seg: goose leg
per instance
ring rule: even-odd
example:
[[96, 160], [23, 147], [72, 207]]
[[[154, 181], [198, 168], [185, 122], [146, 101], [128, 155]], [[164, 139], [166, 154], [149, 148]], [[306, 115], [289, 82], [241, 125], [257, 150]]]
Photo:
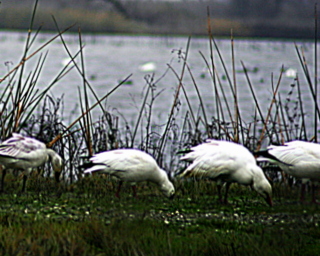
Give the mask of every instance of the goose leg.
[[301, 192], [300, 199], [301, 203], [304, 203], [305, 197], [306, 184], [304, 183], [302, 183], [301, 186]]
[[222, 188], [222, 184], [218, 183], [217, 182], [217, 187], [219, 202], [222, 203], [223, 203], [221, 190]]
[[231, 183], [227, 182], [226, 184], [224, 202], [226, 204], [228, 204], [228, 191], [230, 187]]
[[123, 181], [120, 180], [119, 183], [117, 191], [115, 195], [117, 198], [120, 198], [120, 194], [119, 196], [121, 188]]
[[4, 169], [2, 171], [1, 185], [0, 192], [3, 192], [4, 190], [4, 182], [6, 174], [6, 171], [8, 170]]
[[313, 182], [312, 184], [312, 201], [311, 202], [315, 204], [319, 204], [316, 199], [315, 197], [316, 195], [316, 186]]
[[28, 178], [27, 174], [24, 174], [23, 177], [23, 183], [21, 193], [25, 192], [26, 190], [26, 183]]
[[132, 185], [133, 195], [136, 199], [137, 198], [136, 185]]

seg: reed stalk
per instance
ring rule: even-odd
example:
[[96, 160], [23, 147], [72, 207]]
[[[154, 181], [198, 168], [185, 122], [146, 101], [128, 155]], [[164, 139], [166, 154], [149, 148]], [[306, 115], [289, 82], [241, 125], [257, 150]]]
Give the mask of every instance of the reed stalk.
[[87, 144], [88, 153], [89, 157], [93, 155], [92, 140], [91, 133], [92, 133], [91, 129], [92, 125], [92, 120], [91, 113], [92, 112], [88, 111], [89, 107], [89, 101], [87, 85], [85, 70], [84, 58], [83, 51], [82, 52], [83, 47], [81, 34], [81, 30], [79, 27], [79, 33], [78, 31], [79, 37], [80, 50], [81, 70], [82, 77], [84, 96], [85, 108], [85, 112], [88, 114], [83, 117], [85, 125], [85, 140]]
[[[220, 120], [220, 116], [218, 100], [217, 101], [218, 96], [218, 92], [216, 84], [216, 68], [214, 60], [214, 54], [212, 42], [213, 37], [212, 32], [211, 23], [210, 10], [208, 6], [207, 8], [207, 31], [209, 39], [209, 47], [211, 66], [212, 74], [212, 78], [214, 93], [214, 95], [216, 99], [216, 111], [217, 119]], [[218, 134], [220, 134], [220, 131], [218, 131]]]
[[183, 64], [181, 72], [179, 79], [178, 88], [177, 86], [176, 92], [169, 116], [163, 133], [160, 140], [159, 149], [158, 154], [156, 160], [157, 158], [158, 162], [161, 156], [161, 153], [163, 149], [165, 140], [166, 140], [167, 134], [170, 128], [170, 126], [176, 105], [177, 105], [181, 87], [182, 87], [182, 81], [184, 76], [186, 65], [186, 64], [188, 57], [190, 42], [191, 38], [189, 36], [187, 43], [185, 56], [183, 60]]
[[[273, 106], [276, 102], [276, 96], [278, 92], [279, 89], [284, 67], [282, 67], [276, 87], [277, 88], [273, 88], [273, 86], [272, 87], [273, 93], [272, 97], [264, 123], [263, 128], [261, 132], [260, 138], [258, 141], [257, 146], [257, 150], [260, 150], [261, 144], [262, 141], [265, 133], [269, 134], [270, 140], [271, 138], [271, 136], [268, 130], [267, 126], [270, 118], [271, 118], [271, 114]], [[272, 85], [273, 85], [273, 78], [272, 80]]]
[[317, 118], [320, 119], [320, 113], [319, 106], [317, 100], [317, 96], [315, 91], [314, 86], [312, 83], [312, 81], [308, 68], [307, 62], [303, 52], [303, 50], [300, 54], [300, 52], [297, 45], [295, 43], [295, 48], [302, 68], [306, 79], [309, 87], [314, 104], [315, 108], [315, 115], [319, 117]]
[[[213, 76], [215, 76], [215, 81], [218, 81], [219, 87], [222, 94], [222, 97], [224, 101], [228, 115], [232, 123], [233, 121], [233, 119], [228, 101], [220, 79], [219, 76], [218, 70], [216, 69], [214, 69], [215, 74], [212, 73], [210, 69], [209, 66], [209, 64], [203, 54], [200, 51], [200, 54], [205, 62], [208, 69], [209, 70], [210, 70], [210, 74], [213, 80]], [[220, 106], [221, 114], [221, 121], [224, 123], [226, 123], [225, 115], [221, 106], [220, 94], [219, 94], [217, 90], [216, 95], [216, 106]], [[220, 132], [217, 133], [220, 134]], [[220, 120], [219, 118], [217, 119]], [[219, 117], [219, 115], [217, 116]], [[219, 112], [220, 114], [220, 111]], [[220, 127], [221, 129], [221, 126]]]
[[4, 76], [0, 79], [0, 83], [1, 83], [6, 79], [12, 74], [17, 71], [20, 67], [24, 65], [26, 61], [30, 60], [33, 57], [46, 47], [52, 42], [56, 39], [61, 35], [68, 31], [68, 30], [74, 26], [73, 24], [62, 31], [58, 34], [53, 37], [41, 46], [36, 50], [29, 55], [25, 57], [12, 69]]
[[[68, 66], [71, 62], [72, 63], [82, 78], [83, 80], [84, 85], [86, 89], [85, 88], [86, 92], [88, 87], [89, 88], [96, 101], [99, 102], [99, 99], [89, 82], [86, 78], [85, 74], [83, 73], [84, 71], [85, 70], [81, 69], [75, 60], [78, 54], [78, 53], [83, 56], [82, 51], [84, 47], [84, 46], [81, 45], [80, 49], [77, 54], [73, 56], [70, 51], [62, 35], [64, 34], [60, 33], [60, 29], [56, 20], [54, 16], [52, 16], [52, 18], [56, 27], [57, 31], [59, 32], [59, 36], [62, 43], [70, 59]], [[101, 109], [104, 114], [105, 112], [103, 106], [100, 104], [99, 103], [100, 109]], [[79, 32], [79, 42], [81, 43], [80, 41], [81, 39], [81, 35]]]
[[[136, 123], [133, 130], [132, 137], [130, 145], [130, 147], [133, 147], [134, 145], [134, 140], [135, 140], [139, 125], [140, 125], [141, 119], [146, 106], [150, 91], [153, 90], [153, 87], [157, 87], [156, 86], [163, 77], [165, 77], [169, 69], [166, 69], [166, 70], [158, 79], [154, 81], [154, 73], [152, 76], [148, 75], [144, 77], [144, 78], [146, 82], [147, 90], [145, 94], [141, 105], [140, 108]], [[151, 99], [152, 103], [154, 101], [157, 96], [156, 97], [152, 96]], [[149, 114], [148, 119], [151, 120], [151, 114], [153, 113], [149, 112]], [[151, 111], [152, 109], [153, 108], [149, 108], [150, 110]], [[143, 135], [143, 132], [140, 134]], [[140, 140], [143, 141], [143, 138]], [[161, 92], [158, 93], [158, 94], [159, 95]]]
[[[282, 127], [280, 121], [280, 117], [279, 113], [277, 113], [276, 118], [277, 116], [277, 122], [279, 126], [279, 129], [280, 139], [278, 139], [278, 142], [281, 142], [278, 144], [283, 145], [285, 143], [285, 139], [283, 134]], [[278, 138], [278, 133], [276, 133], [276, 134]], [[278, 112], [278, 108], [277, 107], [277, 112]]]
[[[1, 97], [3, 103], [1, 112], [2, 126], [1, 137], [4, 138], [8, 137], [13, 132], [18, 132], [21, 128], [28, 120], [39, 103], [50, 89], [59, 79], [50, 84], [45, 90], [39, 93], [39, 90], [35, 87], [38, 81], [46, 59], [47, 53], [43, 55], [40, 51], [50, 44], [57, 36], [54, 37], [39, 47], [33, 52], [30, 55], [29, 52], [41, 29], [41, 25], [33, 34], [33, 27], [38, 1], [35, 1], [35, 5], [34, 5], [31, 19], [23, 54], [20, 62], [13, 69], [9, 70], [5, 76], [0, 80], [0, 84], [8, 78], [8, 85]], [[25, 79], [23, 79], [25, 71], [25, 66], [30, 59], [38, 53], [40, 53], [40, 57], [35, 65], [34, 70], [29, 73]], [[62, 78], [68, 71], [65, 73], [61, 73], [59, 78]], [[62, 33], [66, 32], [70, 27], [61, 32]], [[9, 94], [5, 94], [8, 90]]]
[[[315, 26], [314, 45], [314, 84], [315, 100], [315, 104], [317, 104], [318, 92], [318, 69], [317, 58], [318, 52], [317, 48], [318, 34], [318, 18], [317, 7], [317, 3], [315, 3], [314, 12]], [[319, 141], [318, 140], [318, 120], [316, 112], [316, 108], [315, 106], [314, 119], [314, 130], [315, 142]]]
[[[186, 99], [187, 104], [191, 117], [194, 127], [196, 127], [196, 121], [195, 116], [193, 112], [191, 104], [189, 100], [189, 98], [186, 91], [184, 86], [182, 82], [181, 84], [181, 89], [185, 97], [185, 101]], [[177, 73], [172, 67], [169, 63], [168, 65], [169, 69], [172, 70], [172, 71], [177, 79], [178, 79], [179, 82], [179, 78], [180, 79], [178, 74]], [[189, 72], [190, 75], [190, 69], [187, 63], [186, 62], [186, 66]]]
[[[237, 120], [234, 120], [233, 116], [231, 113], [231, 111], [227, 100], [225, 100], [226, 105], [229, 116], [232, 123], [232, 124], [236, 123], [236, 127], [240, 126], [241, 127], [243, 127], [242, 121], [239, 108], [238, 102], [238, 98], [235, 91], [235, 86], [232, 84], [236, 83], [236, 79], [235, 66], [234, 61], [235, 63], [234, 49], [234, 45], [233, 36], [232, 34], [231, 39], [232, 39], [231, 46], [232, 63], [233, 83], [232, 82], [224, 60], [217, 44], [215, 40], [213, 39], [212, 38], [217, 53], [220, 61], [222, 65], [224, 71], [224, 75], [225, 75], [229, 85], [229, 87], [234, 99], [236, 98], [236, 104], [234, 104], [234, 108], [235, 114], [233, 115], [237, 117]], [[224, 93], [223, 87], [222, 86], [220, 80], [218, 80], [222, 93]], [[237, 135], [239, 132], [237, 127], [236, 129], [234, 125], [234, 131], [237, 130]], [[244, 138], [244, 134], [241, 128], [242, 138]], [[218, 75], [217, 73], [217, 77], [219, 77]], [[224, 98], [226, 98], [225, 95]]]
[[234, 91], [233, 89], [234, 103], [234, 116], [235, 124], [233, 124], [234, 128], [234, 133], [235, 133], [234, 137], [234, 141], [237, 142], [239, 142], [238, 128], [239, 128], [239, 109], [238, 105], [237, 86], [236, 78], [235, 65], [235, 60], [234, 45], [233, 30], [231, 30], [231, 44], [232, 62], [232, 67], [233, 81], [233, 85]]
[[70, 131], [70, 129], [82, 119], [84, 115], [87, 115], [87, 113], [94, 109], [96, 106], [100, 105], [102, 101], [106, 99], [108, 97], [122, 85], [132, 76], [131, 74], [128, 76], [119, 83], [105, 95], [101, 98], [95, 103], [85, 112], [83, 113], [77, 118], [63, 131], [59, 134], [51, 141], [47, 144], [48, 147], [52, 147], [52, 145], [62, 138], [62, 135], [69, 131]]
[[[264, 125], [266, 123], [262, 112], [256, 96], [251, 82], [246, 68], [242, 60], [241, 63], [241, 64], [243, 68], [244, 72], [245, 75], [248, 83], [249, 88], [253, 97], [254, 103], [255, 101], [255, 106], [259, 114], [261, 120]], [[268, 134], [268, 130], [266, 130], [267, 132]], [[270, 136], [269, 133], [268, 136]]]
[[299, 137], [300, 140], [305, 140], [305, 141], [309, 140], [307, 138], [306, 124], [304, 111], [302, 99], [301, 87], [300, 84], [299, 77], [297, 74], [295, 81], [296, 79], [297, 84], [298, 96], [298, 100], [300, 108], [301, 120], [302, 118], [301, 125], [301, 131]]
[[204, 120], [205, 129], [207, 134], [208, 138], [212, 138], [212, 132], [209, 128], [209, 125], [207, 116], [204, 105], [199, 89], [196, 83], [196, 81], [193, 75], [189, 66], [188, 64], [187, 67], [188, 71], [193, 83], [195, 89], [199, 100], [201, 110]]
[[281, 96], [279, 95], [278, 94], [279, 100], [279, 104], [281, 115], [281, 116], [283, 123], [284, 131], [286, 135], [286, 139], [284, 140], [289, 141], [291, 140], [291, 139], [288, 132], [286, 119], [285, 117], [283, 108], [281, 100]]
[[[150, 91], [151, 90], [152, 90], [150, 85], [147, 80], [147, 90], [144, 96], [139, 112], [135, 126], [132, 136], [130, 147], [132, 148], [134, 144], [134, 142], [140, 123], [146, 104]], [[146, 147], [147, 149], [147, 144]]]

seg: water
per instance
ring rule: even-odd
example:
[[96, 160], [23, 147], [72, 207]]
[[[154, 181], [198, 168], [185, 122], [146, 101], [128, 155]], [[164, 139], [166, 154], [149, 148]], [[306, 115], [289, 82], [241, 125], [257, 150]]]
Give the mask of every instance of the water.
[[[161, 92], [154, 101], [154, 118], [157, 122], [166, 123], [168, 115], [171, 109], [178, 80], [173, 70], [179, 75], [181, 74], [182, 62], [180, 57], [186, 53], [187, 37], [96, 35], [84, 35], [82, 39], [85, 45], [84, 51], [85, 69], [86, 76], [99, 97], [103, 96], [131, 73], [130, 84], [123, 85], [109, 97], [105, 105], [108, 111], [116, 114], [121, 113], [129, 124], [134, 124], [146, 89], [145, 76], [154, 73], [154, 80], [159, 80], [156, 84], [156, 93]], [[241, 64], [241, 60], [248, 69], [257, 71], [248, 73], [263, 112], [266, 113], [272, 96], [272, 83], [276, 86], [280, 73], [281, 67], [289, 68], [298, 73], [303, 94], [305, 111], [309, 117], [313, 115], [312, 111], [313, 107], [308, 86], [304, 77], [296, 52], [293, 41], [241, 39], [235, 39], [235, 65], [240, 107], [242, 116], [247, 122], [251, 122], [256, 109]], [[212, 80], [205, 70], [206, 65], [199, 52], [201, 52], [210, 63], [208, 38], [192, 38], [189, 52], [188, 65], [199, 89], [210, 117], [215, 114], [215, 99]], [[18, 63], [23, 53], [26, 34], [15, 32], [0, 32], [0, 77], [4, 76], [8, 70]], [[76, 69], [72, 69], [49, 93], [55, 97], [64, 97], [65, 103], [64, 115], [69, 116], [79, 102], [78, 92], [84, 82]], [[59, 38], [41, 51], [49, 53], [38, 84], [38, 88], [45, 88], [61, 70], [69, 58]], [[230, 39], [217, 39], [218, 48], [221, 52], [229, 74], [232, 75], [231, 49]], [[199, 103], [190, 74], [187, 70], [182, 80], [195, 112], [199, 107]], [[307, 60], [310, 73], [314, 73], [313, 62], [314, 55], [312, 42], [298, 40], [297, 45], [303, 50]], [[233, 102], [220, 60], [215, 52], [214, 58], [217, 66], [218, 76], [227, 95], [228, 101]], [[287, 97], [295, 78], [283, 75], [280, 87], [280, 94], [283, 100]], [[64, 37], [70, 50], [74, 55], [79, 49], [78, 35], [66, 34]], [[30, 53], [54, 35], [52, 34], [41, 34], [38, 38]], [[147, 63], [151, 64], [156, 67], [154, 71], [144, 72], [140, 66]], [[29, 71], [33, 67], [37, 60], [37, 55], [27, 62]], [[184, 98], [181, 93], [180, 99], [182, 103], [181, 112], [186, 111]], [[97, 108], [94, 112], [95, 116], [100, 115], [101, 111]], [[312, 121], [310, 117], [308, 128], [312, 126]], [[95, 102], [92, 96], [91, 103]], [[7, 83], [2, 83], [3, 87]], [[292, 98], [296, 99], [293, 94]]]

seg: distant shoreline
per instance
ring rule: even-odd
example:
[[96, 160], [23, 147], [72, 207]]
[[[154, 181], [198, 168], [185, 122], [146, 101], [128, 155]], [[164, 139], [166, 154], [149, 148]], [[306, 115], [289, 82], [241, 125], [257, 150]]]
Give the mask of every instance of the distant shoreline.
[[[42, 26], [42, 31], [57, 32], [57, 28], [53, 21], [52, 16], [56, 19], [60, 30], [62, 30], [71, 25], [76, 24], [70, 31], [73, 32], [78, 32], [80, 27], [82, 33], [106, 34], [151, 35], [186, 36], [199, 36], [203, 37], [208, 36], [206, 16], [198, 18], [193, 22], [191, 18], [184, 18], [184, 22], [177, 22], [177, 24], [166, 23], [159, 25], [159, 23], [150, 24], [146, 22], [128, 19], [115, 12], [105, 11], [101, 12], [92, 10], [64, 8], [60, 10], [54, 9], [38, 9], [33, 29], [35, 30]], [[308, 27], [305, 25], [297, 23], [296, 28], [293, 24], [286, 26], [285, 25], [279, 26], [274, 24], [262, 23], [249, 24], [234, 20], [217, 18], [211, 20], [211, 28], [213, 37], [225, 37], [230, 38], [231, 29], [234, 37], [261, 38], [303, 39], [314, 39], [315, 35], [313, 24]], [[28, 30], [30, 23], [30, 10], [27, 8], [8, 8], [6, 9], [0, 9], [0, 30]]]

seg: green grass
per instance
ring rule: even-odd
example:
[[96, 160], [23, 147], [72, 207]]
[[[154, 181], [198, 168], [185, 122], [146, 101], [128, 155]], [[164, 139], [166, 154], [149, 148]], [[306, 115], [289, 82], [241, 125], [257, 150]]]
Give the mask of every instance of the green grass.
[[192, 182], [176, 182], [177, 194], [173, 200], [165, 199], [153, 184], [141, 183], [138, 187], [138, 198], [133, 198], [129, 184], [125, 185], [120, 199], [113, 196], [118, 182], [100, 176], [86, 178], [71, 187], [62, 186], [58, 189], [48, 181], [48, 190], [38, 185], [44, 182], [35, 182], [36, 178], [30, 180], [27, 193], [22, 195], [16, 194], [16, 184], [8, 184], [8, 192], [0, 195], [0, 255], [174, 255], [318, 255], [320, 251], [320, 232], [319, 227], [320, 217], [318, 205], [300, 204], [296, 200], [297, 188], [289, 189], [280, 186], [276, 189], [287, 196], [274, 198], [275, 203], [274, 207], [268, 207], [259, 196], [248, 188], [234, 185], [230, 190], [230, 205], [222, 205], [217, 202], [214, 183], [206, 181]]

